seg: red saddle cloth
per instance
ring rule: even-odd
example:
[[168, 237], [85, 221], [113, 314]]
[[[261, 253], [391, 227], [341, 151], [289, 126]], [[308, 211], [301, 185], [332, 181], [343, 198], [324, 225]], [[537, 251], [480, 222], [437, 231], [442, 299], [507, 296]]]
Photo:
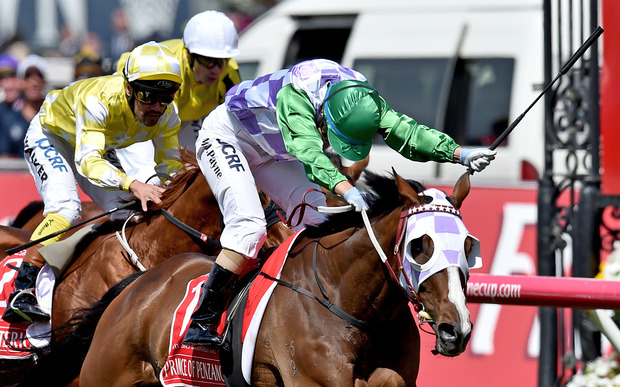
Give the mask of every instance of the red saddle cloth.
[[8, 306], [8, 299], [14, 288], [15, 278], [17, 275], [17, 271], [11, 267], [19, 267], [23, 260], [26, 250], [23, 250], [13, 255], [6, 257], [0, 264], [0, 359], [19, 359], [26, 358], [32, 355], [31, 348], [32, 344], [29, 337], [28, 328], [32, 323], [23, 322], [17, 323], [8, 323], [1, 319], [1, 317]]
[[164, 386], [190, 386], [199, 387], [226, 386], [219, 359], [218, 347], [185, 345], [182, 341], [191, 320], [191, 315], [197, 306], [202, 284], [206, 281], [208, 274], [197, 278], [188, 283], [185, 296], [175, 312], [172, 325], [169, 356], [160, 374], [160, 379]]
[[[206, 281], [208, 275], [204, 275], [189, 282], [183, 299], [177, 308], [173, 317], [168, 358], [160, 374], [160, 381], [165, 386], [210, 387], [226, 386], [225, 378], [222, 373], [218, 348], [206, 346], [195, 346], [183, 344], [182, 340], [191, 322], [191, 315], [197, 307], [202, 284]], [[274, 282], [259, 275], [253, 282], [250, 288], [245, 310], [243, 312], [243, 333], [242, 337], [244, 356], [244, 362], [250, 362], [244, 365], [244, 375], [249, 385], [249, 378], [246, 374], [251, 367], [252, 357], [244, 353], [248, 350], [253, 353], [257, 331], [268, 300], [275, 286]], [[301, 231], [299, 231], [284, 242], [269, 258], [260, 270], [278, 279], [290, 248]], [[224, 328], [225, 317], [224, 313], [218, 330], [221, 334]]]

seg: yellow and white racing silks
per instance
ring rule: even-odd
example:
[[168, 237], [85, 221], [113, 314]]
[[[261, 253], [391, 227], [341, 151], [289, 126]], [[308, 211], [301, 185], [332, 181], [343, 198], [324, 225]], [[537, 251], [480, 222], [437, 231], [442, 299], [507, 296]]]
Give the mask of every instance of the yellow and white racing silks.
[[[187, 52], [181, 39], [173, 39], [161, 42], [161, 43], [170, 49], [180, 63], [182, 82], [181, 86], [175, 97], [175, 101], [179, 110], [179, 116], [182, 121], [193, 121], [200, 120], [220, 104], [224, 102], [226, 92], [233, 86], [240, 83], [239, 67], [236, 61], [231, 58], [228, 59], [224, 70], [215, 84], [211, 85], [205, 85], [198, 82], [190, 65], [187, 56]], [[122, 55], [117, 63], [117, 72], [121, 74], [125, 65], [126, 61], [129, 56], [128, 52]]]
[[183, 166], [178, 159], [178, 134], [180, 121], [175, 103], [170, 104], [156, 125], [149, 127], [143, 124], [135, 117], [125, 94], [125, 79], [119, 74], [82, 80], [74, 83], [61, 90], [55, 90], [49, 93], [39, 113], [40, 122], [44, 132], [49, 133], [63, 139], [75, 148], [75, 165], [78, 173], [85, 177], [95, 185], [105, 189], [129, 191], [129, 185], [135, 180], [103, 158], [105, 153], [113, 149], [126, 147], [134, 143], [153, 139], [155, 146], [155, 160], [157, 164], [157, 172], [171, 174], [182, 170]]
[[179, 115], [182, 121], [193, 121], [198, 120], [204, 117], [216, 107], [220, 104], [224, 102], [226, 93], [231, 87], [237, 84], [241, 81], [238, 69], [238, 65], [234, 59], [230, 58], [226, 61], [226, 66], [216, 83], [212, 85], [204, 85], [196, 81], [195, 76], [188, 62], [185, 47], [181, 39], [175, 39], [162, 42], [162, 44], [166, 46], [175, 54], [181, 65], [181, 73], [183, 80], [180, 89], [175, 98], [175, 101], [179, 107]]

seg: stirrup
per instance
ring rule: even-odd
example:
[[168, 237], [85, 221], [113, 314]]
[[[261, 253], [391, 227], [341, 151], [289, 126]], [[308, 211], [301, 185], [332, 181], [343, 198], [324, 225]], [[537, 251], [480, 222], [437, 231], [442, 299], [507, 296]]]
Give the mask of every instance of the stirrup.
[[[21, 310], [14, 306], [16, 301], [20, 296], [25, 295], [29, 295], [33, 297], [37, 301], [36, 297], [34, 293], [34, 289], [25, 289], [16, 293], [12, 298], [10, 303], [8, 304], [3, 317], [12, 312], [23, 319], [25, 321], [29, 323], [33, 323], [34, 321], [31, 317]], [[32, 305], [32, 306], [40, 310], [40, 315], [47, 317], [48, 321], [51, 317], [47, 313], [43, 311], [38, 304]], [[11, 322], [6, 320], [4, 321]]]
[[[196, 345], [208, 345], [221, 346], [223, 342], [223, 337], [218, 336], [216, 327], [212, 325], [206, 325], [207, 329], [204, 329], [203, 325], [197, 322], [192, 322], [189, 327], [182, 341], [183, 344]], [[213, 331], [216, 334], [212, 334]]]

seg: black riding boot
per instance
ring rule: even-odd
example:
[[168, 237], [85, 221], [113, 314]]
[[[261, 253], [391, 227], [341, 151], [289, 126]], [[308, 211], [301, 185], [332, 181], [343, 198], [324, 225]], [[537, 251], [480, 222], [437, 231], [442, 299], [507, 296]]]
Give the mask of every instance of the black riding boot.
[[229, 304], [233, 287], [238, 275], [226, 269], [216, 263], [215, 262], [206, 282], [203, 284], [198, 307], [192, 315], [192, 321], [182, 342], [187, 344], [222, 345], [223, 338], [218, 336], [216, 329], [219, 324], [222, 314]]
[[33, 291], [36, 284], [36, 281], [40, 268], [32, 264], [26, 262], [22, 262], [15, 280], [15, 288], [9, 297], [5, 311], [2, 317], [3, 320], [10, 323], [23, 322], [30, 322], [34, 321], [41, 322], [46, 322], [50, 320], [50, 315], [43, 311], [39, 306]]

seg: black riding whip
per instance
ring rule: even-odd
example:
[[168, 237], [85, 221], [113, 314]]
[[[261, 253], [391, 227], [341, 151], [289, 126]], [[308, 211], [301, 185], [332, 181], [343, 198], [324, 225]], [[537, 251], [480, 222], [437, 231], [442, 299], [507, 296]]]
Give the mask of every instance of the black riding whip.
[[137, 199], [102, 213], [90, 219], [86, 220], [62, 230], [58, 231], [46, 236], [36, 240], [31, 241], [23, 245], [8, 249], [5, 251], [8, 255], [12, 255], [24, 249], [26, 249], [70, 230], [83, 225], [89, 222], [111, 214], [114, 212], [132, 207], [141, 201]]
[[588, 39], [584, 42], [563, 67], [553, 80], [547, 85], [539, 95], [520, 116], [511, 123], [489, 147], [490, 150], [495, 150], [499, 145], [512, 131], [525, 115], [551, 87], [560, 77], [568, 72], [568, 71], [585, 52], [598, 38], [604, 31], [599, 25]]

